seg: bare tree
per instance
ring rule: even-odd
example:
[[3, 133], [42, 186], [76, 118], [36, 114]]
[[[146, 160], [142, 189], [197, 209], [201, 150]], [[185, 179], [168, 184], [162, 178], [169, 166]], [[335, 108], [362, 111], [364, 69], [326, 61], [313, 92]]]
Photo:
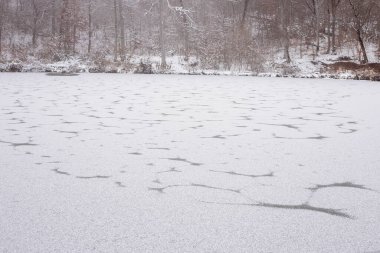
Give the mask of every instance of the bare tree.
[[125, 62], [126, 58], [125, 41], [125, 26], [123, 8], [123, 4], [122, 0], [120, 0], [118, 1], [119, 5], [119, 14], [120, 32], [120, 53], [121, 61], [124, 62]]
[[5, 11], [4, 0], [0, 0], [0, 56], [2, 53], [2, 45], [3, 31], [4, 21]]
[[252, 0], [244, 0], [244, 4], [243, 13], [242, 17], [241, 26], [245, 26], [244, 25], [246, 18], [248, 10], [249, 5], [251, 1]]
[[280, 0], [279, 3], [280, 3], [279, 7], [280, 11], [281, 23], [281, 32], [282, 42], [284, 49], [284, 57], [287, 63], [290, 63], [291, 61], [289, 50], [290, 46], [289, 32], [290, 12], [291, 14], [290, 9], [292, 5], [291, 0]]
[[315, 56], [318, 56], [320, 49], [320, 9], [322, 1], [323, 0], [305, 0], [307, 6], [313, 15], [314, 17], [314, 24], [315, 44]]
[[88, 0], [88, 42], [87, 51], [89, 55], [91, 53], [92, 45], [92, 37], [93, 33], [92, 29], [92, 16], [93, 8], [92, 10], [93, 4], [93, 0]]
[[[377, 15], [380, 11], [379, 0], [218, 0], [115, 0], [111, 1], [93, 0], [0, 0], [0, 46], [1, 54], [16, 59], [27, 59], [29, 55], [43, 59], [51, 59], [53, 55], [65, 54], [83, 58], [95, 55], [122, 61], [126, 60], [127, 52], [134, 56], [160, 56], [161, 69], [167, 69], [167, 53], [191, 59], [190, 63], [202, 68], [223, 69], [254, 69], [258, 72], [263, 64], [283, 56], [285, 62], [296, 61], [297, 57], [315, 57], [322, 52], [336, 54], [339, 49], [343, 53], [359, 51], [354, 57], [365, 62], [374, 55], [367, 49], [380, 47], [380, 23]], [[299, 50], [301, 56], [291, 55], [295, 50]]]
[[337, 14], [337, 10], [341, 2], [341, 0], [329, 0], [329, 6], [331, 18], [331, 45], [332, 53], [335, 54], [336, 54], [336, 28]]
[[56, 24], [57, 20], [56, 15], [56, 0], [52, 0], [51, 5], [51, 32], [53, 37], [55, 37], [56, 33]]
[[118, 27], [118, 17], [117, 4], [117, 0], [114, 0], [114, 28], [115, 32], [114, 39], [114, 61], [117, 61], [118, 57], [118, 40], [119, 42], [118, 35], [119, 34]]
[[63, 45], [63, 49], [66, 55], [70, 53], [71, 43], [72, 43], [71, 32], [71, 5], [70, 0], [62, 0], [63, 4], [61, 12], [60, 23], [60, 40], [59, 44], [61, 48]]
[[32, 0], [31, 2], [32, 14], [33, 12], [32, 19], [32, 27], [31, 25], [32, 31], [32, 43], [33, 47], [36, 47], [37, 38], [39, 31], [40, 25], [42, 21], [44, 18], [46, 11], [45, 7], [41, 6], [46, 3], [39, 1], [41, 0]]
[[[189, 25], [187, 16], [185, 13], [181, 13], [182, 21], [182, 29], [184, 44], [184, 51], [185, 59], [187, 60], [189, 56], [189, 42], [188, 25]], [[183, 0], [179, 0], [179, 4], [180, 8], [185, 9], [184, 7]]]
[[164, 5], [165, 7], [164, 1], [166, 0], [159, 0], [159, 24], [160, 40], [160, 44], [161, 62], [161, 69], [165, 69], [167, 65], [166, 60], [166, 56], [165, 37], [165, 13]]
[[353, 29], [354, 29], [356, 33], [357, 39], [359, 43], [363, 57], [362, 63], [368, 63], [368, 58], [367, 53], [364, 42], [364, 29], [370, 20], [372, 7], [373, 5], [373, 1], [361, 0], [347, 0], [351, 8], [353, 21]]
[[78, 4], [78, 0], [72, 0], [72, 6], [73, 6], [71, 10], [72, 10], [73, 14], [73, 19], [72, 23], [73, 27], [72, 42], [72, 50], [75, 55], [76, 51], [77, 34], [79, 22], [78, 11], [80, 7]]

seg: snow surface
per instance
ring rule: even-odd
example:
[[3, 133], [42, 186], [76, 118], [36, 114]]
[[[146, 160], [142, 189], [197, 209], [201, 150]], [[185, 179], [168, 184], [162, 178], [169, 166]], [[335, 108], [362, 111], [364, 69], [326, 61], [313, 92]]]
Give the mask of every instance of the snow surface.
[[22, 74], [0, 73], [0, 252], [371, 252], [380, 250], [380, 86], [373, 82], [325, 80], [206, 76], [85, 74], [69, 77], [47, 76], [43, 74]]

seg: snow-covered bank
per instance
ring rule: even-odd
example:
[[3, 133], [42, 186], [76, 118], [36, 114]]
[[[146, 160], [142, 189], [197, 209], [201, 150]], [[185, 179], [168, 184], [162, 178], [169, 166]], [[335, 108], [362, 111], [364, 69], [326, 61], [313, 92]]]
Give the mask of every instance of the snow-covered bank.
[[[182, 57], [169, 57], [167, 61], [167, 66], [163, 71], [160, 67], [160, 57], [137, 57], [132, 59], [127, 63], [107, 61], [97, 64], [89, 60], [85, 60], [77, 58], [72, 58], [62, 61], [51, 63], [32, 60], [25, 62], [14, 62], [0, 63], [0, 72], [20, 72], [47, 73], [51, 72], [76, 73], [127, 73], [150, 74], [170, 74], [195, 75], [243, 76], [272, 77], [297, 78], [339, 79], [363, 80], [380, 81], [380, 63], [376, 63], [365, 65], [360, 65], [352, 61], [347, 62], [339, 61], [339, 56], [333, 56], [329, 58], [322, 57], [316, 61], [299, 59], [289, 64], [278, 62], [266, 62], [261, 69], [261, 71], [252, 71], [245, 69], [234, 68], [231, 70], [223, 70], [203, 69], [200, 63], [194, 58], [185, 61]], [[355, 68], [344, 66], [348, 64], [360, 66]], [[336, 67], [337, 64], [341, 64]]]
[[0, 252], [251, 252], [373, 252], [380, 249], [380, 158], [380, 133], [379, 128], [380, 86], [364, 81], [314, 80], [211, 76], [82, 74], [78, 76], [60, 77], [30, 73], [20, 74], [0, 73]]

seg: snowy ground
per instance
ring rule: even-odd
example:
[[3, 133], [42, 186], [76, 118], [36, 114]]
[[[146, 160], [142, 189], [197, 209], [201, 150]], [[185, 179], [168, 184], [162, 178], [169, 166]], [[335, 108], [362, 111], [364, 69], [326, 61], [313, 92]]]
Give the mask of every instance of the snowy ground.
[[57, 77], [40, 74], [10, 74], [0, 73], [0, 252], [374, 252], [380, 250], [380, 88], [378, 83], [351, 81], [202, 76], [178, 76], [83, 74], [76, 77]]

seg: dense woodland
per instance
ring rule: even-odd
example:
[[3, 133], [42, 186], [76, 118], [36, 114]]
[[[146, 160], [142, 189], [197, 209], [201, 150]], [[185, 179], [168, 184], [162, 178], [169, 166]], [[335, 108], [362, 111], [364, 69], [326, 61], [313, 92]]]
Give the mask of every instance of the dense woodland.
[[307, 56], [314, 58], [324, 55], [344, 54], [351, 51], [358, 61], [365, 63], [370, 61], [369, 54], [375, 54], [374, 61], [378, 61], [380, 46], [380, 0], [183, 0], [0, 0], [0, 53], [2, 61], [35, 59], [50, 61], [58, 61], [70, 57], [78, 57], [91, 61], [128, 63], [133, 57], [141, 56], [159, 57], [162, 68], [166, 68], [167, 58], [175, 56], [187, 60], [193, 59], [193, 64], [198, 64], [207, 69], [230, 69], [236, 66], [252, 70], [259, 68], [263, 62], [280, 58], [285, 63], [290, 63], [295, 59], [301, 59]]

